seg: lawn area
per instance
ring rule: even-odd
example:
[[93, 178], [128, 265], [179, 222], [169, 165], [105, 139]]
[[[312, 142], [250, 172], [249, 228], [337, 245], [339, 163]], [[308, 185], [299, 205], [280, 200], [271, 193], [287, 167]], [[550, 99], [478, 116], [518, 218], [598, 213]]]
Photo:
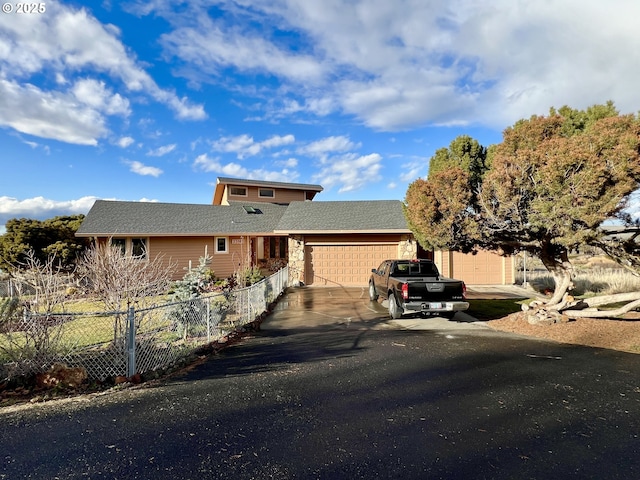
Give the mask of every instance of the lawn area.
[[510, 314], [521, 311], [521, 304], [530, 302], [530, 299], [475, 299], [469, 300], [470, 306], [466, 313], [481, 321], [489, 321], [504, 317]]

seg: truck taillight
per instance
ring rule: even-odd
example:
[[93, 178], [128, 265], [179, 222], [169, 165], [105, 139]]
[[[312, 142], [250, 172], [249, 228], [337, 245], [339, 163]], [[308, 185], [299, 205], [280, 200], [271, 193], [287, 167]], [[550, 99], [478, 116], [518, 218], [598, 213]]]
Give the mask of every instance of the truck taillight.
[[466, 299], [466, 295], [467, 291], [466, 285], [463, 281], [462, 283], [462, 289], [463, 299]]
[[402, 286], [402, 296], [404, 300], [407, 300], [409, 297], [409, 287], [408, 283], [403, 283]]

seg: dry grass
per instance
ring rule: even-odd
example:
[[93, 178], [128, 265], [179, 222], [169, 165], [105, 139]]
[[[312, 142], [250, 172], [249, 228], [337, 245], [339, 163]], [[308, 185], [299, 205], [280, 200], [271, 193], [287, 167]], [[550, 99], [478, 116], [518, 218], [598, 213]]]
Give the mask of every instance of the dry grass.
[[[634, 275], [608, 258], [600, 255], [596, 256], [577, 255], [571, 258], [575, 271], [573, 280], [575, 287], [572, 293], [577, 296], [585, 296], [604, 295], [640, 291], [640, 277]], [[528, 258], [526, 279], [530, 286], [540, 293], [554, 289], [555, 283], [550, 273], [544, 268], [539, 260]], [[517, 272], [517, 282], [522, 283], [524, 276], [522, 270]]]
[[[564, 343], [576, 344], [640, 354], [640, 312], [629, 312], [622, 319], [606, 319], [580, 318], [569, 322], [550, 325], [530, 325], [521, 311], [488, 322], [489, 326], [497, 330], [504, 331], [551, 340]], [[640, 291], [640, 277], [635, 276], [603, 255], [580, 255], [570, 258], [575, 268], [573, 295], [581, 296], [591, 296]], [[527, 258], [527, 282], [538, 292], [552, 291], [554, 287], [553, 277], [547, 272], [539, 261]], [[522, 271], [520, 271], [520, 282], [523, 278]]]

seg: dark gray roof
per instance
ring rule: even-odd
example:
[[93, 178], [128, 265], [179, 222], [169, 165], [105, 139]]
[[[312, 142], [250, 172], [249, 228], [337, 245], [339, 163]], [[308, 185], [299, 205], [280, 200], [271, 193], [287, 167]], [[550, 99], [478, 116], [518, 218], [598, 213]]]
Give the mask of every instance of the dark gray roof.
[[281, 233], [328, 232], [409, 232], [402, 208], [402, 202], [395, 200], [377, 200], [373, 201], [320, 201], [292, 202], [289, 206], [276, 227], [276, 232]]
[[[212, 205], [113, 201], [97, 200], [91, 209], [77, 232], [78, 236], [153, 235], [202, 235], [244, 233], [267, 233], [272, 232], [287, 207], [268, 203], [239, 203], [227, 206], [216, 206]], [[243, 208], [244, 204], [256, 208], [261, 213], [249, 213]]]
[[281, 188], [307, 190], [322, 191], [323, 187], [321, 185], [313, 184], [294, 183], [284, 182], [268, 181], [245, 179], [225, 177], [218, 177], [218, 183], [224, 184], [250, 185]]

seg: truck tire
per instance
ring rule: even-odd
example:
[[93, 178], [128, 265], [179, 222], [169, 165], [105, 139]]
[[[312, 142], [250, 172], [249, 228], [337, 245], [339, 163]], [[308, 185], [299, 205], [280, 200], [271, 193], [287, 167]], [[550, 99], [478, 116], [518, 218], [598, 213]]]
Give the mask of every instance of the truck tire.
[[376, 291], [375, 286], [372, 282], [370, 282], [369, 287], [369, 296], [371, 301], [377, 301], [378, 297], [378, 295]]
[[392, 293], [390, 293], [388, 298], [389, 310], [389, 315], [390, 315], [392, 319], [399, 319], [402, 315], [403, 312], [401, 307], [398, 304], [395, 295]]

